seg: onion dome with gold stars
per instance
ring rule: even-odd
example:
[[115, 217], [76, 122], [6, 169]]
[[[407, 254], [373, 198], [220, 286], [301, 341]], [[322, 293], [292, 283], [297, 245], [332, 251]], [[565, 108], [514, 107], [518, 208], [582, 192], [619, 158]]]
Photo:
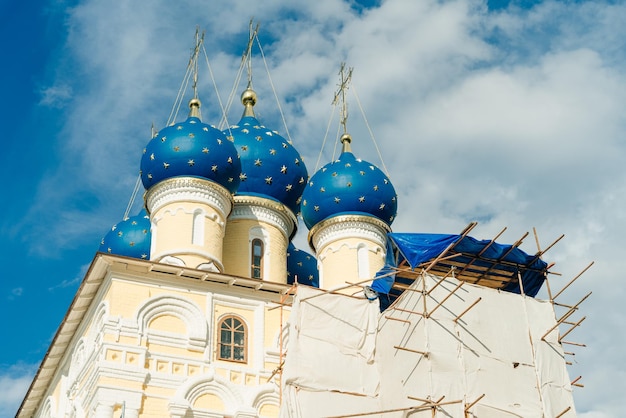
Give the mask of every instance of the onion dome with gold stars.
[[150, 229], [151, 227], [150, 219], [145, 210], [143, 210], [137, 215], [126, 219], [113, 226], [100, 243], [99, 251], [101, 252], [141, 259], [150, 259], [151, 235]]
[[181, 176], [203, 178], [218, 183], [232, 193], [236, 191], [240, 182], [241, 166], [236, 149], [220, 130], [202, 122], [200, 118], [199, 109], [201, 105], [199, 99], [192, 99], [189, 105], [191, 110], [188, 119], [184, 122], [171, 125], [158, 132], [146, 146], [141, 161], [141, 177], [144, 187], [147, 189], [165, 179]]
[[318, 223], [328, 218], [342, 214], [360, 214], [376, 217], [390, 226], [396, 216], [397, 210], [397, 194], [389, 178], [376, 166], [366, 161], [356, 158], [350, 150], [351, 136], [345, 133], [341, 139], [343, 150], [338, 159], [322, 167], [309, 181], [303, 193], [301, 210], [303, 219], [309, 230]]
[[287, 252], [287, 284], [293, 284], [297, 277], [298, 283], [307, 285], [318, 288], [319, 286], [319, 273], [317, 267], [317, 259], [312, 255], [304, 251], [297, 249], [290, 241]]
[[308, 178], [307, 170], [301, 156], [291, 143], [276, 132], [265, 127], [255, 117], [253, 107], [257, 99], [256, 93], [249, 88], [243, 92], [241, 99], [245, 109], [242, 117], [238, 124], [224, 131], [233, 141], [240, 156], [242, 169], [240, 177], [241, 181], [237, 194], [244, 195], [260, 196], [279, 201], [297, 215], [299, 211], [301, 196]]

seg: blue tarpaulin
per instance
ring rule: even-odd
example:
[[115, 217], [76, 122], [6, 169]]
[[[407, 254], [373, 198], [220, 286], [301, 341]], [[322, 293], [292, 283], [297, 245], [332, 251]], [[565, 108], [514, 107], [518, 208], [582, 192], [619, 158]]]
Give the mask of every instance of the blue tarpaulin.
[[533, 297], [537, 294], [545, 279], [547, 264], [537, 256], [528, 254], [514, 246], [499, 244], [490, 240], [477, 240], [469, 236], [444, 234], [388, 233], [386, 266], [376, 274], [372, 288], [381, 294], [394, 296], [392, 289], [395, 282], [399, 280], [401, 275], [397, 268], [404, 263], [414, 269], [441, 256], [442, 260], [438, 262], [440, 270], [455, 267], [465, 277], [456, 277], [464, 280], [478, 282], [486, 279], [501, 286], [490, 285], [509, 292], [520, 293], [519, 277], [521, 276], [524, 294]]

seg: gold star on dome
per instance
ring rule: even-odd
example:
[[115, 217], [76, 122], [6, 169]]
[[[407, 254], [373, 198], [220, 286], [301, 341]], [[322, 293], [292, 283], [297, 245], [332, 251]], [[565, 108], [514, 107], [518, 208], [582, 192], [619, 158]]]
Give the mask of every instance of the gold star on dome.
[[271, 185], [272, 183], [272, 177], [270, 176], [271, 177], [266, 177], [265, 180], [266, 184], [267, 184]]
[[241, 173], [239, 176], [239, 177], [241, 181], [245, 181], [247, 179], [247, 175], [245, 173]]
[[194, 166], [195, 162], [193, 159], [189, 159], [188, 161], [188, 165], [190, 166]]
[[264, 139], [260, 136], [256, 136], [256, 140], [259, 142], [260, 142]]
[[218, 146], [219, 145], [221, 145], [223, 141], [221, 139], [217, 139]]
[[334, 200], [335, 203], [339, 203], [341, 199], [339, 197], [335, 197]]
[[316, 205], [314, 207], [314, 211], [317, 211], [315, 212], [319, 211], [320, 207]]
[[148, 255], [147, 257], [147, 254], [141, 254], [141, 259], [147, 259]]
[[228, 135], [227, 138], [229, 141], [234, 142], [234, 138], [233, 135]]
[[131, 225], [137, 225], [137, 222], [133, 220], [131, 223]]
[[345, 166], [347, 168], [351, 167], [351, 164], [350, 163], [346, 163]]
[[337, 172], [333, 172], [331, 175], [331, 176], [336, 177], [337, 176]]
[[218, 170], [218, 166], [214, 164], [215, 165], [212, 165], [211, 169], [213, 172], [217, 172]]
[[176, 129], [178, 130], [182, 130], [184, 128], [180, 125], [178, 125]]
[[313, 275], [309, 275], [308, 277], [309, 281], [313, 281], [313, 277], [314, 279]]
[[320, 192], [323, 193], [325, 192], [325, 188], [324, 187], [320, 187]]
[[297, 157], [294, 162], [295, 162], [296, 165], [299, 165], [300, 163], [299, 159]]
[[360, 196], [359, 198], [359, 202], [362, 203], [365, 201], [365, 197], [364, 196]]
[[298, 184], [303, 184], [305, 181], [306, 180], [302, 177], [301, 177], [298, 182], [300, 183]]
[[195, 138], [195, 134], [194, 133], [190, 133], [188, 134], [189, 138]]
[[241, 146], [242, 151], [247, 151], [248, 147], [247, 145], [242, 145], [244, 146]]
[[392, 201], [395, 202], [396, 200], [396, 196], [394, 196], [393, 198], [392, 196]]
[[195, 124], [198, 122], [194, 120], [192, 120], [188, 123]]
[[150, 173], [147, 175], [148, 179], [152, 179], [153, 177], [151, 173]]
[[170, 165], [170, 164], [165, 162], [163, 163], [164, 169], [168, 169]]
[[290, 184], [288, 184], [285, 189], [287, 191], [291, 191], [293, 186]]
[[275, 155], [276, 154], [276, 150], [274, 149], [270, 149], [269, 152], [271, 155]]
[[202, 149], [202, 153], [206, 153], [205, 154], [209, 153], [209, 149], [206, 147], [205, 147]]
[[112, 251], [112, 250], [109, 246], [107, 249], [108, 254], [109, 253], [113, 252]]
[[379, 190], [379, 186], [378, 185], [374, 185], [373, 188], [374, 191], [378, 191]]
[[229, 177], [228, 180], [229, 183], [231, 183], [235, 180], [234, 179], [233, 177]]
[[128, 244], [132, 247], [136, 244], [134, 243], [136, 242], [132, 241]]
[[296, 199], [296, 204], [300, 204], [301, 200], [302, 202], [302, 197], [300, 197], [302, 196], [298, 197], [297, 201]]
[[282, 165], [280, 171], [282, 174], [286, 174], [287, 172], [287, 167], [284, 165]]
[[206, 132], [208, 132], [208, 128], [206, 127], [207, 126], [203, 127], [203, 130]]
[[325, 167], [323, 167], [321, 171], [323, 172], [327, 171], [327, 168]]
[[155, 158], [155, 156], [153, 152], [150, 156], [150, 160], [153, 161]]
[[365, 171], [359, 171], [359, 173], [362, 177], [363, 176], [365, 175]]
[[390, 222], [394, 220], [394, 216], [390, 216], [389, 220]]
[[233, 160], [232, 157], [228, 157], [227, 162], [227, 163], [232, 164]]
[[301, 262], [297, 262], [297, 265], [300, 267], [304, 266], [302, 265], [304, 264], [300, 261]]
[[286, 149], [287, 147], [288, 149], [288, 144], [283, 142], [282, 145], [282, 147]]
[[143, 154], [144, 154], [148, 151], [147, 150], [145, 147], [143, 150]]
[[267, 130], [266, 135], [271, 136], [273, 136], [272, 132], [268, 131]]
[[259, 128], [260, 130], [260, 126], [258, 125], [254, 125], [253, 128], [258, 130]]
[[347, 187], [352, 187], [352, 183], [351, 182], [347, 182]]
[[177, 152], [181, 149], [180, 148], [179, 146], [175, 146], [174, 148], [173, 146], [173, 150], [176, 152]]
[[375, 170], [375, 167], [371, 165], [369, 166], [370, 170], [373, 170], [371, 171]]
[[384, 183], [387, 184], [390, 182], [386, 179], [383, 179]]
[[249, 133], [249, 130], [244, 128], [241, 132], [246, 134]]
[[379, 207], [379, 210], [383, 210], [385, 207], [385, 203], [381, 203]]
[[302, 200], [302, 205], [305, 206], [307, 206], [307, 202], [305, 199], [303, 202]]
[[257, 166], [261, 166], [262, 164], [262, 163], [261, 159], [256, 159], [254, 163], [256, 167]]
[[161, 137], [161, 142], [165, 142], [166, 140], [166, 136], [162, 136], [164, 137]]
[[143, 229], [142, 231], [145, 235], [146, 233], [147, 235], [148, 231], [147, 229]]
[[118, 234], [119, 237], [122, 237], [123, 235], [123, 231], [119, 231]]
[[309, 186], [313, 186], [314, 184], [313, 180], [312, 182], [311, 180], [309, 183]]

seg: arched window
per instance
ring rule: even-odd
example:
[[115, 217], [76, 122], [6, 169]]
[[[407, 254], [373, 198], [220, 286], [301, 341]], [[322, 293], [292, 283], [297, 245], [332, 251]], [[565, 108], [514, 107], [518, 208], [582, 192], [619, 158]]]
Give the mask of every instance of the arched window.
[[263, 279], [263, 256], [264, 250], [263, 246], [263, 242], [260, 238], [256, 238], [252, 240], [251, 247], [251, 277], [255, 279]]
[[227, 316], [219, 322], [218, 353], [218, 359], [239, 362], [246, 362], [246, 353], [247, 337], [246, 328], [244, 322], [235, 316]]
[[194, 211], [193, 216], [192, 242], [193, 245], [204, 245], [204, 235], [205, 217], [203, 211], [198, 209]]
[[369, 252], [366, 246], [359, 245], [357, 252], [357, 259], [358, 275], [359, 279], [366, 279], [371, 278], [369, 268]]

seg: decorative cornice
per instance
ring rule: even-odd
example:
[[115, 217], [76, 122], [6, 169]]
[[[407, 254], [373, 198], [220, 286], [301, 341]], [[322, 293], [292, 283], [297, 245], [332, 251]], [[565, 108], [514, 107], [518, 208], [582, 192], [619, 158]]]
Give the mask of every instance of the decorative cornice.
[[323, 221], [314, 226], [310, 231], [308, 235], [309, 244], [316, 252], [320, 252], [322, 248], [340, 239], [353, 238], [357, 238], [366, 239], [374, 242], [384, 248], [386, 247], [387, 232], [391, 232], [390, 227], [382, 221], [370, 216], [353, 214], [351, 215], [341, 215], [330, 218]]
[[[171, 248], [155, 254], [151, 257], [151, 261], [159, 262], [159, 263], [192, 268], [207, 271], [216, 271], [210, 267], [206, 264], [214, 264], [218, 272], [224, 272], [223, 264], [215, 255], [209, 252], [190, 248]], [[187, 266], [184, 260], [184, 256], [193, 256], [206, 259], [206, 261], [197, 266]]]
[[246, 220], [256, 220], [270, 224], [276, 227], [282, 232], [286, 239], [289, 239], [296, 233], [297, 219], [291, 210], [281, 203], [273, 200], [257, 196], [241, 195], [234, 196], [234, 207], [228, 219], [229, 220], [245, 219]]
[[220, 213], [225, 219], [230, 212], [233, 206], [233, 198], [229, 191], [220, 185], [211, 181], [190, 177], [175, 177], [160, 182], [149, 189], [144, 196], [144, 200], [147, 211], [151, 214], [157, 211], [168, 204], [180, 202], [195, 202], [207, 205], [213, 208]]

